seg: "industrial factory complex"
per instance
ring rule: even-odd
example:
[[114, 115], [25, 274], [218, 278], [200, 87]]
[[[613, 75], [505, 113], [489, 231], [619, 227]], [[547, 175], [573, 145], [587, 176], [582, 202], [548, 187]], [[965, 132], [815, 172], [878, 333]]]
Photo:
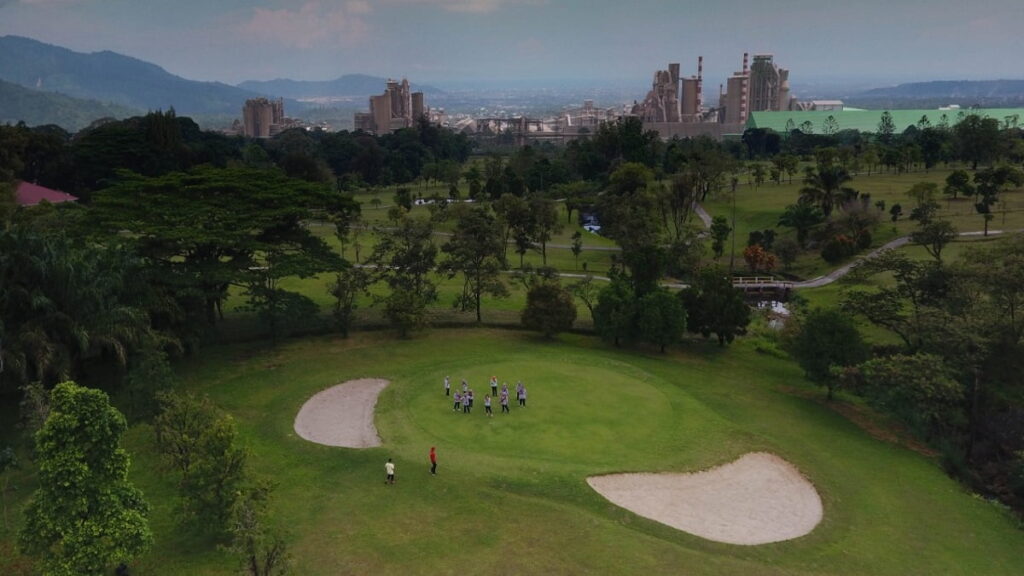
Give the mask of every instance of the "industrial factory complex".
[[451, 127], [472, 134], [493, 134], [510, 132], [522, 140], [563, 140], [575, 138], [591, 133], [600, 123], [626, 117], [638, 117], [646, 129], [655, 131], [663, 138], [705, 135], [721, 138], [727, 135], [742, 134], [755, 114], [778, 112], [827, 111], [835, 112], [844, 109], [841, 101], [799, 101], [790, 93], [789, 70], [778, 67], [772, 54], [755, 54], [751, 60], [750, 54], [743, 54], [742, 69], [733, 73], [718, 89], [718, 98], [709, 103], [705, 95], [702, 57], [698, 57], [695, 73], [684, 77], [680, 63], [670, 63], [666, 69], [655, 71], [650, 91], [644, 99], [631, 105], [608, 108], [596, 108], [593, 101], [585, 101], [582, 108], [565, 110], [557, 117], [538, 119], [525, 117], [465, 119]]
[[[718, 139], [741, 136], [747, 129], [768, 129], [785, 134], [798, 130], [807, 133], [829, 134], [844, 130], [875, 131], [881, 120], [883, 110], [864, 110], [848, 108], [839, 100], [799, 100], [790, 91], [790, 70], [779, 67], [772, 54], [742, 54], [742, 66], [717, 87], [717, 98], [709, 96], [704, 84], [704, 58], [698, 56], [693, 74], [684, 75], [681, 63], [669, 63], [666, 69], [654, 72], [650, 89], [642, 100], [608, 107], [597, 106], [593, 100], [584, 100], [582, 107], [568, 108], [541, 118], [532, 118], [525, 115], [460, 115], [448, 121], [443, 108], [433, 109], [426, 106], [423, 92], [413, 91], [408, 80], [387, 80], [382, 94], [369, 96], [369, 111], [354, 113], [354, 130], [382, 134], [415, 126], [421, 119], [450, 128], [476, 138], [511, 137], [513, 142], [544, 141], [561, 143], [593, 134], [601, 124], [631, 117], [641, 121], [645, 130], [656, 131], [662, 139], [708, 136]], [[232, 132], [255, 138], [267, 138], [291, 127], [307, 127], [303, 122], [284, 117], [284, 101], [259, 98], [245, 102], [241, 122], [236, 121]], [[955, 124], [965, 112], [953, 107], [949, 109], [911, 110], [894, 110], [888, 113], [896, 131], [901, 132], [910, 126]], [[972, 114], [991, 117], [1007, 124], [1024, 123], [1024, 111], [1017, 109], [970, 110]]]
[[424, 104], [424, 96], [422, 92], [412, 92], [408, 80], [404, 79], [400, 82], [388, 80], [384, 94], [369, 97], [369, 103], [370, 109], [369, 113], [356, 113], [354, 121], [355, 129], [377, 134], [383, 134], [404, 128], [412, 127], [418, 119], [429, 113]]

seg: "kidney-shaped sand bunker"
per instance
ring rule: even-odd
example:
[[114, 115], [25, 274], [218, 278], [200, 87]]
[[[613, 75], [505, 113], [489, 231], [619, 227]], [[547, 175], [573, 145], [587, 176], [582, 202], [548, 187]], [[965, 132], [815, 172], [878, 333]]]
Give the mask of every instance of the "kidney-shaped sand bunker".
[[823, 512], [821, 500], [813, 485], [794, 467], [783, 459], [769, 453], [749, 453], [733, 462], [705, 471], [685, 474], [667, 473], [618, 474], [587, 478], [590, 486], [613, 503], [645, 517], [710, 540], [741, 545], [757, 545], [788, 540], [808, 534], [821, 521]]
[[299, 436], [309, 441], [330, 446], [361, 448], [379, 446], [381, 442], [374, 425], [374, 410], [379, 393], [388, 385], [389, 381], [381, 379], [360, 379], [346, 382], [322, 391], [318, 393], [305, 402], [295, 419], [294, 428]]

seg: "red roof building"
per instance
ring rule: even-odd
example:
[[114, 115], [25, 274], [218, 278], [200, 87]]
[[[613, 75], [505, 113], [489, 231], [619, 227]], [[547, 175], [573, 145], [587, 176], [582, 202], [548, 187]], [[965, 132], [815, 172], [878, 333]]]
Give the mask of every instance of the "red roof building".
[[66, 202], [76, 202], [78, 198], [69, 194], [27, 182], [19, 182], [16, 191], [16, 202], [18, 206], [34, 206], [44, 201], [55, 204]]

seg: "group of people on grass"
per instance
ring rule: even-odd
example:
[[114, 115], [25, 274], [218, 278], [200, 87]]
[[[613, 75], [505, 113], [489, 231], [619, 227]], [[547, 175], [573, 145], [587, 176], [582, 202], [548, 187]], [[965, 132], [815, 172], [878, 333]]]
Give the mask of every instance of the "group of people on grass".
[[[453, 400], [453, 411], [461, 411], [467, 414], [471, 413], [474, 401], [474, 393], [464, 378], [461, 382], [461, 394], [457, 389], [452, 396], [450, 379], [447, 375], [444, 379], [444, 389], [446, 397], [451, 396]], [[490, 382], [491, 394], [485, 395], [484, 402], [485, 414], [493, 417], [492, 400], [497, 397], [502, 413], [509, 413], [510, 394], [507, 383], [503, 383], [499, 394], [497, 377], [492, 376]], [[527, 393], [525, 385], [519, 380], [516, 385], [516, 397], [521, 408], [526, 406]]]
[[[445, 376], [444, 381], [445, 396], [453, 398], [453, 411], [461, 411], [467, 414], [471, 413], [474, 394], [464, 378], [461, 382], [461, 393], [457, 389], [452, 396], [450, 376]], [[507, 383], [502, 383], [499, 394], [498, 380], [493, 375], [490, 380], [491, 394], [485, 395], [484, 402], [485, 414], [493, 417], [492, 406], [492, 398], [497, 397], [503, 413], [510, 413], [509, 407], [510, 395]], [[519, 406], [526, 407], [527, 392], [525, 385], [519, 380], [516, 385], [516, 396]], [[386, 484], [395, 484], [395, 465], [390, 457], [385, 464]], [[437, 464], [436, 448], [431, 446], [429, 455], [431, 466], [431, 474], [436, 476]]]

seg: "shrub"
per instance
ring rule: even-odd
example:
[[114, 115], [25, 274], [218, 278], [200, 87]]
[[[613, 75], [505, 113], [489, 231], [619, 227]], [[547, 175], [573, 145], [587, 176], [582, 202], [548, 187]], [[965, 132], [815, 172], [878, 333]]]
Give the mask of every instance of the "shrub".
[[835, 264], [848, 258], [857, 252], [857, 246], [854, 241], [844, 234], [838, 234], [825, 242], [822, 248], [821, 253], [822, 258], [827, 262], [831, 264]]

